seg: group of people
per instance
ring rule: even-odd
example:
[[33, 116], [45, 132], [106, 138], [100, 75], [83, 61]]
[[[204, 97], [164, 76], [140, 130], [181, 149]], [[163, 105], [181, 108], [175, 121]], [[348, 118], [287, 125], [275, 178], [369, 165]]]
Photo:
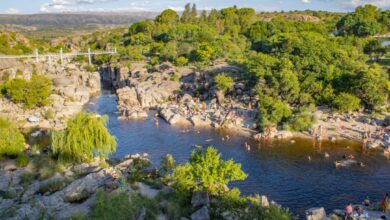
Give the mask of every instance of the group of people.
[[[367, 207], [371, 205], [370, 199], [367, 197], [366, 197], [363, 202], [361, 207], [360, 205], [355, 205], [357, 206], [353, 207], [352, 203], [348, 203], [345, 208], [345, 215], [344, 219], [346, 220], [349, 219], [353, 219], [354, 215], [355, 212], [356, 214], [356, 216], [359, 217], [363, 215], [363, 211], [362, 206], [365, 206]], [[387, 212], [389, 200], [388, 196], [390, 196], [386, 192], [383, 198], [380, 203], [380, 211], [383, 211], [381, 212], [386, 213]], [[382, 216], [382, 219], [386, 219], [386, 216]]]

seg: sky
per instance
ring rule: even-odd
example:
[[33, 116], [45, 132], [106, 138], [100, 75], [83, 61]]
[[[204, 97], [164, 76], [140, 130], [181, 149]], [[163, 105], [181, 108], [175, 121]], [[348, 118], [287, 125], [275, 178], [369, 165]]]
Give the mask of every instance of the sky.
[[218, 9], [235, 5], [239, 7], [249, 7], [254, 8], [258, 11], [279, 11], [302, 10], [309, 9], [314, 10], [339, 11], [352, 11], [356, 6], [367, 4], [372, 4], [384, 9], [390, 9], [390, 0], [0, 0], [0, 13], [15, 14], [49, 13], [56, 12], [69, 12], [92, 11], [161, 11], [168, 8], [181, 11], [186, 3], [195, 3], [198, 9], [204, 9], [208, 10], [214, 8]]

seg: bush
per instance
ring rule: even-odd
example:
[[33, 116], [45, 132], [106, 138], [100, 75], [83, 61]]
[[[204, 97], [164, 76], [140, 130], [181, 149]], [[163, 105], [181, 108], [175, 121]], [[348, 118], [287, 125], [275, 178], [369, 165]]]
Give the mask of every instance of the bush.
[[61, 161], [68, 162], [81, 162], [90, 161], [94, 156], [107, 157], [108, 154], [115, 152], [116, 148], [116, 139], [107, 131], [106, 124], [108, 119], [106, 115], [101, 117], [90, 113], [81, 112], [72, 119], [68, 121], [67, 128], [63, 131], [54, 131], [52, 134], [52, 150], [54, 154], [58, 156]]
[[178, 82], [180, 79], [179, 75], [178, 74], [174, 74], [170, 76], [170, 80], [173, 81], [174, 81]]
[[45, 76], [39, 75], [34, 74], [30, 81], [21, 78], [17, 78], [10, 81], [4, 84], [1, 89], [3, 94], [9, 96], [12, 101], [16, 103], [22, 103], [25, 108], [29, 109], [29, 108], [45, 106], [45, 105], [49, 104], [49, 98], [51, 91], [52, 81]]
[[85, 66], [87, 67], [85, 68], [87, 72], [96, 72], [97, 70], [95, 66], [93, 65], [87, 65], [89, 66]]
[[300, 131], [305, 131], [311, 128], [312, 128], [313, 125], [315, 121], [315, 118], [313, 114], [314, 109], [310, 108], [315, 106], [310, 106], [312, 107], [302, 107], [297, 110], [289, 119], [287, 123], [283, 127], [287, 130]]
[[146, 209], [145, 219], [154, 219], [156, 214], [159, 214], [155, 211], [158, 210], [157, 205], [154, 201], [140, 196], [138, 194], [134, 193], [129, 194], [125, 192], [117, 191], [110, 193], [99, 191], [97, 195], [96, 203], [92, 210], [88, 219], [99, 220], [104, 220], [117, 219], [115, 220], [137, 219], [141, 209], [144, 208]]
[[360, 99], [350, 94], [346, 93], [340, 93], [340, 94], [336, 96], [336, 97], [333, 101], [333, 109], [339, 112], [349, 112], [357, 110], [360, 108]]
[[167, 154], [162, 160], [162, 168], [164, 171], [168, 171], [174, 168], [175, 166], [175, 162], [173, 156], [171, 154]]
[[172, 183], [180, 190], [195, 190], [197, 189], [208, 192], [213, 195], [221, 194], [229, 190], [228, 185], [229, 182], [237, 180], [242, 180], [246, 179], [247, 175], [244, 171], [241, 170], [241, 164], [237, 164], [232, 160], [225, 161], [221, 159], [221, 156], [216, 149], [210, 146], [206, 149], [198, 149], [193, 151], [189, 162], [178, 166], [174, 169], [171, 178], [174, 182]]
[[276, 125], [290, 117], [291, 113], [292, 113], [287, 104], [280, 100], [269, 96], [263, 95], [259, 95], [259, 110], [260, 114], [259, 123], [262, 129], [274, 125]]
[[177, 66], [181, 67], [186, 65], [188, 63], [188, 59], [185, 57], [181, 56], [177, 58], [175, 62], [176, 66]]
[[25, 140], [24, 137], [17, 128], [15, 128], [12, 124], [5, 120], [1, 118], [0, 119], [0, 156], [5, 155], [10, 156], [14, 156], [18, 155], [22, 153], [24, 149]]
[[24, 154], [21, 154], [17, 157], [16, 164], [18, 167], [26, 167], [28, 165], [29, 161], [30, 161], [28, 156]]
[[66, 183], [63, 179], [57, 178], [52, 178], [45, 184], [41, 184], [38, 190], [39, 193], [43, 194], [47, 192], [51, 193], [54, 192], [61, 190], [64, 186], [65, 188]]
[[233, 87], [233, 84], [234, 82], [232, 78], [223, 73], [220, 74], [219, 74], [215, 77], [215, 81], [217, 88], [221, 91], [225, 92]]

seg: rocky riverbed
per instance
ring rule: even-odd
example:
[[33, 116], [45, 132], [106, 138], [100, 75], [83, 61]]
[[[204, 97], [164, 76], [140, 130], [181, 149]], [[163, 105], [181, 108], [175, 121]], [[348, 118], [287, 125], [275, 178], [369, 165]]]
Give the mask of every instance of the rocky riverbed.
[[[158, 109], [158, 115], [171, 125], [191, 125], [195, 127], [221, 127], [235, 130], [253, 137], [260, 141], [267, 138], [288, 138], [300, 136], [331, 140], [344, 139], [363, 141], [368, 148], [382, 148], [387, 149], [390, 143], [390, 136], [389, 132], [390, 116], [383, 115], [377, 118], [365, 113], [343, 114], [333, 114], [328, 108], [320, 107], [313, 115], [316, 122], [311, 131], [302, 133], [286, 131], [281, 128], [274, 127], [268, 131], [261, 133], [256, 133], [256, 124], [259, 114], [256, 107], [257, 97], [247, 88], [243, 82], [235, 82], [234, 87], [227, 92], [231, 95], [227, 98], [216, 89], [213, 80], [213, 75], [220, 72], [228, 72], [235, 74], [241, 72], [239, 68], [225, 64], [221, 64], [210, 67], [207, 71], [200, 72], [189, 69], [176, 68], [169, 63], [165, 63], [148, 71], [143, 63], [134, 63], [131, 68], [117, 68], [110, 77], [118, 97], [118, 109], [121, 119], [145, 119], [147, 115], [146, 111], [150, 109]], [[371, 137], [363, 138], [366, 134]]]
[[53, 80], [53, 94], [49, 96], [50, 104], [47, 106], [26, 110], [19, 104], [15, 104], [4, 97], [0, 97], [0, 116], [16, 121], [19, 127], [26, 129], [30, 129], [37, 128], [47, 130], [52, 128], [59, 129], [64, 128], [65, 119], [81, 111], [86, 103], [90, 100], [91, 97], [99, 95], [101, 87], [101, 81], [99, 72], [88, 72], [85, 65], [70, 63], [64, 66], [57, 64], [50, 66], [46, 63], [33, 63], [29, 61], [16, 61], [9, 63], [1, 63], [2, 68], [0, 71], [0, 76], [10, 79], [18, 77], [30, 80], [32, 73], [42, 74]]

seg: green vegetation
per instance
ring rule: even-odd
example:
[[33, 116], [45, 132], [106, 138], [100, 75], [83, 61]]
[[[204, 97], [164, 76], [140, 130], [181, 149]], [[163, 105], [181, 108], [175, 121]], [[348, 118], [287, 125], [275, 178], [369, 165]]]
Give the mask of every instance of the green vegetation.
[[69, 162], [77, 162], [90, 161], [94, 156], [105, 157], [109, 154], [115, 152], [116, 148], [116, 142], [115, 137], [111, 136], [106, 127], [107, 120], [107, 116], [98, 116], [90, 113], [82, 112], [67, 122], [67, 128], [63, 131], [54, 131], [52, 134], [52, 148], [53, 154], [58, 155], [60, 161]]
[[18, 167], [26, 167], [28, 165], [29, 161], [30, 161], [28, 156], [24, 154], [21, 154], [17, 157], [16, 164]]
[[219, 90], [223, 92], [225, 92], [233, 87], [234, 83], [233, 79], [229, 76], [228, 76], [224, 73], [220, 73], [222, 74], [218, 74], [215, 78], [215, 82], [218, 89]]
[[[348, 103], [340, 100], [347, 93], [361, 100], [358, 108], [354, 105], [352, 109], [365, 108], [371, 110], [378, 110], [385, 105], [388, 94], [387, 85], [390, 76], [376, 62], [384, 63], [386, 59], [380, 59], [387, 51], [372, 35], [385, 32], [389, 25], [389, 10], [383, 11], [371, 5], [358, 7], [355, 12], [347, 14], [309, 11], [281, 13], [256, 13], [253, 9], [232, 7], [198, 13], [195, 5], [187, 5], [181, 17], [173, 10], [165, 10], [154, 20], [145, 20], [132, 24], [126, 34], [119, 30], [108, 34], [102, 33], [94, 35], [89, 41], [88, 47], [101, 48], [108, 43], [117, 47], [119, 54], [112, 60], [148, 60], [148, 69], [152, 70], [154, 65], [168, 61], [180, 66], [185, 65], [201, 69], [217, 61], [224, 61], [241, 68], [240, 74], [234, 76], [234, 81], [245, 83], [246, 87], [258, 95], [259, 109], [262, 115], [258, 122], [261, 129], [265, 126], [295, 124], [291, 129], [300, 129], [310, 127], [309, 112], [300, 112], [310, 105], [326, 105], [340, 111], [352, 108], [348, 106], [339, 106]], [[232, 85], [226, 74], [215, 77], [218, 89], [227, 91]]]
[[372, 5], [367, 5], [363, 6], [360, 6], [356, 8], [355, 12], [348, 14], [342, 18], [340, 20], [337, 24], [337, 28], [341, 34], [350, 34], [361, 37], [366, 36], [374, 35], [383, 32], [387, 31], [390, 24], [389, 14], [390, 14], [389, 10], [381, 12], [381, 10], [376, 7]]
[[134, 193], [129, 194], [125, 192], [118, 191], [110, 194], [105, 193], [101, 192], [97, 194], [97, 199], [96, 204], [92, 210], [91, 214], [89, 219], [103, 220], [118, 219], [116, 220], [132, 219], [136, 219], [139, 214], [140, 210], [144, 207], [146, 211], [145, 219], [155, 219], [155, 216], [158, 204], [154, 201], [146, 198]]
[[349, 112], [357, 110], [360, 108], [360, 99], [350, 94], [346, 93], [341, 93], [334, 99], [333, 104], [335, 109], [340, 112]]
[[24, 108], [29, 109], [29, 108], [40, 107], [47, 105], [50, 103], [49, 97], [51, 93], [52, 81], [48, 78], [42, 75], [33, 74], [29, 82], [22, 78], [16, 78], [1, 85], [0, 86], [1, 91], [3, 95], [5, 95], [10, 98], [14, 102], [23, 104]]
[[[17, 128], [16, 128], [9, 122], [4, 119], [0, 118], [0, 156], [15, 156], [20, 155], [23, 153], [25, 141], [24, 137]], [[20, 165], [24, 165], [24, 162], [21, 162]]]
[[208, 192], [213, 195], [219, 195], [229, 190], [228, 185], [229, 182], [237, 180], [244, 180], [248, 176], [241, 169], [241, 164], [235, 164], [233, 160], [225, 161], [221, 159], [221, 155], [212, 147], [208, 147], [206, 150], [198, 149], [193, 151], [189, 162], [175, 167], [171, 176], [174, 182], [174, 186], [183, 190], [195, 190], [197, 189]]

